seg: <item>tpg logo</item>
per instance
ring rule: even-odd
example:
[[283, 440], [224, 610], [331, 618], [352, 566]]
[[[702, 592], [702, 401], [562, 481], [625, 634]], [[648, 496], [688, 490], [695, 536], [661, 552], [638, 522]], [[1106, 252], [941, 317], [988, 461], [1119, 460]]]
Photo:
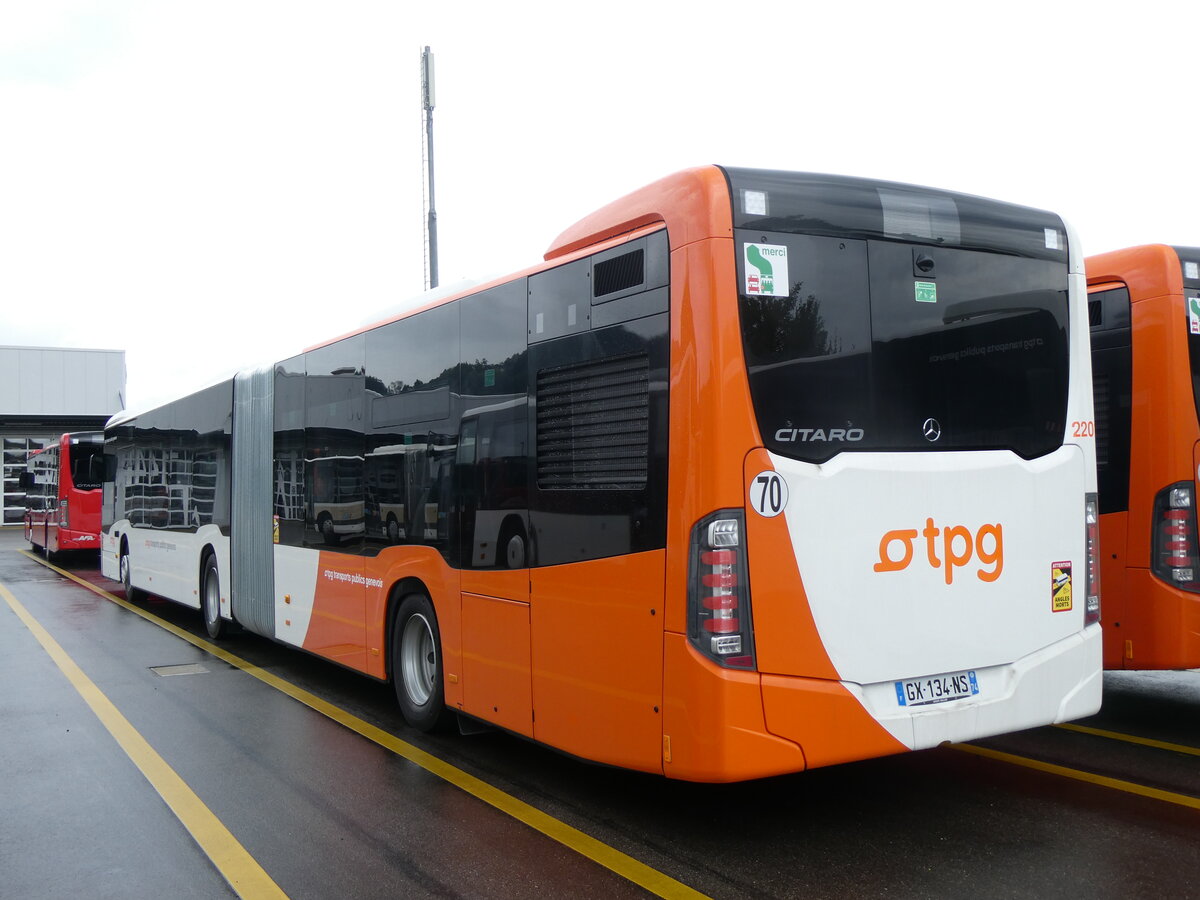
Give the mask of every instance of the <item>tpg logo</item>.
[[[889, 531], [884, 534], [879, 544], [879, 561], [874, 566], [874, 572], [892, 572], [907, 569], [914, 557], [914, 543], [919, 535], [924, 539], [925, 551], [929, 565], [934, 568], [945, 567], [945, 582], [952, 585], [955, 568], [965, 566], [976, 557], [981, 564], [975, 575], [984, 582], [995, 582], [1003, 571], [1003, 537], [1001, 524], [983, 524], [973, 536], [970, 529], [961, 525], [937, 527], [932, 518], [927, 518], [925, 528], [919, 532], [914, 529], [902, 529]], [[936, 540], [941, 536], [940, 547]], [[937, 557], [940, 548], [941, 558]]]

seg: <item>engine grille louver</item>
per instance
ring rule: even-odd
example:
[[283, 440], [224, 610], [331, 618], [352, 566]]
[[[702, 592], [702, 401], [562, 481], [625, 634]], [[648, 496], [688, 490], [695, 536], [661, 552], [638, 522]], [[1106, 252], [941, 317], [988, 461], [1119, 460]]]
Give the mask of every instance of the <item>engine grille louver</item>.
[[645, 353], [543, 370], [537, 375], [537, 484], [542, 489], [593, 490], [640, 490], [646, 486], [649, 461], [649, 361]]

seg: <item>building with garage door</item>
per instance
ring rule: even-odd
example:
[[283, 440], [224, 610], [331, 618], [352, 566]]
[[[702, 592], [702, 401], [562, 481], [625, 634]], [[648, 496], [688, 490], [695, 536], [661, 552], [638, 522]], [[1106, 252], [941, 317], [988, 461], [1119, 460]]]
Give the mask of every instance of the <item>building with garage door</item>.
[[24, 514], [24, 493], [19, 484], [19, 476], [31, 451], [39, 450], [64, 432], [99, 430], [111, 415], [123, 409], [126, 386], [125, 351], [84, 349], [0, 346], [0, 441], [3, 449], [1, 495], [3, 514], [2, 525], [20, 525]]

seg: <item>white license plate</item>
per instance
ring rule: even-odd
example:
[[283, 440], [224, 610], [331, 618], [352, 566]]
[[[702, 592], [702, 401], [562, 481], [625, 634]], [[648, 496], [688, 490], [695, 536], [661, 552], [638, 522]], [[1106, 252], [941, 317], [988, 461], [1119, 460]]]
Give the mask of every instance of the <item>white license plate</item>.
[[969, 670], [895, 682], [895, 687], [899, 705], [903, 707], [912, 707], [950, 701], [976, 695], [980, 692], [975, 670]]

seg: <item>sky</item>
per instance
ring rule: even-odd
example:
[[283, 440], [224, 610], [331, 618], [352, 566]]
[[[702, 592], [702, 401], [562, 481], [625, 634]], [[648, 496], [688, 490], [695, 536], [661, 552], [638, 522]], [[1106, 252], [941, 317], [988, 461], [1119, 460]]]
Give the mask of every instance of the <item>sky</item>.
[[0, 0], [0, 345], [123, 349], [128, 373], [126, 408], [145, 409], [249, 367], [274, 362], [416, 303], [425, 286], [420, 53], [428, 45], [435, 55], [434, 163], [441, 285], [490, 278], [537, 263], [558, 233], [612, 199], [673, 172], [710, 163], [872, 177], [961, 191], [1056, 211], [1074, 226], [1085, 254], [1154, 242], [1200, 247], [1195, 159], [1200, 141], [1200, 4], [1144, 0], [1137, 5], [1015, 0], [1004, 2], [687, 3], [615, 0], [593, 5], [532, 2], [223, 2]]

